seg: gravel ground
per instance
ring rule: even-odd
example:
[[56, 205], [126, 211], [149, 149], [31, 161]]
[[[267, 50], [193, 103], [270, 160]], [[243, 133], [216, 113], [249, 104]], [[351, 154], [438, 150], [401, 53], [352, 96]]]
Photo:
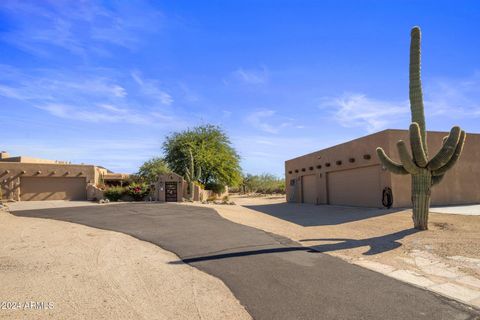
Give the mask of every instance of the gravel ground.
[[179, 261], [177, 256], [154, 245], [123, 234], [91, 228], [75, 224], [51, 220], [15, 217], [6, 212], [0, 211], [0, 302], [20, 302], [23, 306], [29, 301], [53, 303], [53, 309], [0, 310], [0, 319], [209, 319], [251, 319], [249, 315], [225, 285], [219, 280], [185, 264], [169, 264], [170, 261]]

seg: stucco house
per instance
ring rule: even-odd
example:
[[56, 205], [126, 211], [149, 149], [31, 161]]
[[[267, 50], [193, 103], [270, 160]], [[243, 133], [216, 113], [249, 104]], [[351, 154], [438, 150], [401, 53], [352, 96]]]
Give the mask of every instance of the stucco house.
[[[1, 151], [0, 156], [0, 198], [3, 200], [24, 201], [43, 200], [94, 200], [101, 195], [97, 187], [101, 179], [108, 180], [111, 174], [105, 168], [93, 165], [78, 164], [74, 164], [64, 161], [51, 160], [21, 156], [11, 157], [7, 152]], [[125, 178], [126, 175], [117, 176], [113, 174], [112, 179]]]
[[[410, 199], [411, 181], [409, 176], [395, 175], [384, 169], [376, 155], [376, 147], [382, 147], [394, 160], [399, 161], [396, 146], [397, 140], [403, 140], [409, 143], [409, 135], [407, 130], [395, 130], [389, 129], [289, 160], [285, 161], [286, 193], [287, 201], [301, 203], [375, 207], [385, 207], [386, 194], [390, 193], [391, 207], [407, 207], [411, 205]], [[446, 174], [442, 182], [432, 188], [432, 196], [431, 200], [433, 205], [446, 205], [480, 203], [480, 138], [480, 134], [467, 133], [467, 137], [463, 152], [456, 166]], [[428, 142], [430, 151], [433, 155], [442, 146], [442, 140], [449, 132], [428, 132]]]

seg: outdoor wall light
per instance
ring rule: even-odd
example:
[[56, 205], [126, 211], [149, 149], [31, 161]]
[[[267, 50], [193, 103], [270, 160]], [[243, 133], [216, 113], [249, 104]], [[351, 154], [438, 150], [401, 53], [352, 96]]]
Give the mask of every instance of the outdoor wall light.
[[370, 154], [366, 154], [362, 157], [366, 160], [370, 160], [371, 159], [371, 155]]

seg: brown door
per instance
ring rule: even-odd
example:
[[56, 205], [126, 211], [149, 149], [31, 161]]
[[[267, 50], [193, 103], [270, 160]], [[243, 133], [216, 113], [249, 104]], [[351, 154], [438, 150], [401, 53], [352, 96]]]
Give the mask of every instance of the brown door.
[[177, 202], [177, 182], [165, 182], [165, 196], [166, 202]]
[[316, 175], [307, 175], [302, 177], [302, 203], [317, 204], [317, 200]]
[[78, 177], [22, 177], [20, 180], [20, 197], [22, 201], [56, 200], [86, 200], [86, 179]]
[[328, 203], [332, 205], [360, 206], [363, 207], [382, 207], [381, 199], [382, 195], [380, 188], [380, 179], [381, 169], [379, 165], [352, 169], [332, 172], [328, 173], [327, 181], [328, 191]]

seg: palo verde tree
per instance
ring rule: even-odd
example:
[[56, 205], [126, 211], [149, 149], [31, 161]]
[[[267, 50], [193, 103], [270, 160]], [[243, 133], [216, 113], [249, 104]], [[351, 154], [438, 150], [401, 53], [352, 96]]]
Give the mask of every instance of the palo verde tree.
[[457, 126], [453, 127], [448, 136], [444, 137], [442, 149], [434, 157], [429, 158], [428, 153], [423, 98], [420, 74], [420, 53], [421, 33], [419, 27], [414, 27], [411, 31], [409, 79], [409, 92], [412, 122], [409, 129], [410, 144], [412, 156], [408, 152], [405, 142], [401, 140], [396, 143], [401, 163], [397, 163], [388, 157], [382, 148], [377, 148], [378, 157], [385, 168], [396, 174], [411, 175], [412, 185], [413, 221], [415, 229], [424, 230], [428, 229], [428, 216], [430, 204], [431, 188], [442, 180], [446, 172], [454, 166], [462, 151], [466, 136], [465, 132]]
[[218, 184], [232, 186], [237, 185], [241, 180], [241, 170], [239, 162], [239, 156], [233, 147], [227, 135], [220, 127], [212, 125], [202, 125], [181, 132], [177, 132], [167, 136], [163, 144], [163, 151], [165, 156], [165, 160], [171, 170], [185, 177], [187, 173], [187, 168], [191, 167], [193, 157], [195, 167], [200, 173], [198, 181], [207, 187], [210, 184]]
[[165, 160], [159, 157], [155, 157], [142, 164], [138, 171], [137, 176], [141, 178], [142, 180], [151, 184], [156, 182], [160, 174], [171, 172]]

